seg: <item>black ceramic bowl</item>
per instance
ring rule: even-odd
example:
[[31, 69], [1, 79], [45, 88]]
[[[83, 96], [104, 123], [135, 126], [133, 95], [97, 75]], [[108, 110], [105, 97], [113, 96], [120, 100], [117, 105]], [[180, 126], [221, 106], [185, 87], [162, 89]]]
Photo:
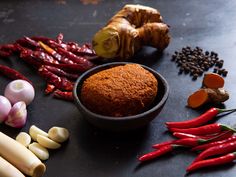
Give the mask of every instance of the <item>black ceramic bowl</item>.
[[142, 65], [141, 66], [150, 72], [155, 76], [158, 81], [158, 93], [153, 103], [146, 111], [132, 116], [120, 117], [114, 117], [101, 115], [93, 112], [86, 108], [82, 103], [80, 99], [80, 96], [82, 85], [85, 79], [94, 74], [103, 70], [111, 68], [117, 66], [128, 64], [128, 62], [114, 62], [112, 63], [104, 64], [91, 69], [81, 75], [77, 80], [74, 87], [73, 93], [75, 100], [75, 102], [80, 112], [85, 119], [92, 124], [97, 127], [102, 129], [114, 131], [123, 131], [135, 129], [142, 127], [146, 125], [158, 115], [162, 109], [168, 97], [169, 87], [167, 81], [157, 72], [150, 68], [146, 66]]

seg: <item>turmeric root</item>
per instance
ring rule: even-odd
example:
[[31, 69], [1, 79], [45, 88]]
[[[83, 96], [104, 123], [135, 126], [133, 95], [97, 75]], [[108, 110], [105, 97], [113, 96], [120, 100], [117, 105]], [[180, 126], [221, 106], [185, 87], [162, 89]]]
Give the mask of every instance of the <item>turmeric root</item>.
[[227, 91], [223, 88], [214, 89], [208, 88], [203, 88], [198, 90], [189, 96], [187, 102], [189, 107], [193, 108], [197, 108], [202, 106], [207, 103], [211, 103], [218, 104], [224, 102], [229, 99], [229, 95]]
[[209, 97], [208, 94], [205, 89], [200, 89], [190, 95], [188, 98], [187, 103], [189, 107], [193, 108], [197, 108], [203, 105], [209, 101]]
[[139, 5], [125, 5], [119, 12], [110, 19], [107, 25], [96, 33], [93, 38], [92, 44], [95, 51], [97, 55], [106, 59], [113, 58], [120, 58], [121, 60], [125, 60], [133, 56], [136, 51], [140, 50], [143, 45], [146, 45], [154, 47], [161, 51], [165, 49], [168, 45], [170, 41], [170, 37], [168, 33], [169, 29], [168, 25], [167, 25], [162, 22], [162, 18], [159, 12], [155, 9], [150, 7]]
[[220, 74], [212, 73], [206, 73], [203, 78], [203, 87], [215, 89], [219, 88], [223, 88], [224, 86], [224, 78], [219, 75]]

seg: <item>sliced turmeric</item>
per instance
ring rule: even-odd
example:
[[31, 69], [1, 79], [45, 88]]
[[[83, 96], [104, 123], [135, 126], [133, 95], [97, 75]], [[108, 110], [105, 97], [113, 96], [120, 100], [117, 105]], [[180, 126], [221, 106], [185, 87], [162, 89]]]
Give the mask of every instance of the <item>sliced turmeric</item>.
[[194, 108], [198, 108], [202, 106], [207, 103], [211, 103], [218, 104], [224, 102], [229, 99], [229, 95], [227, 91], [223, 88], [214, 89], [208, 88], [202, 88], [191, 94], [188, 98], [187, 102], [189, 107]]
[[189, 96], [187, 102], [188, 106], [192, 108], [197, 108], [203, 105], [209, 101], [209, 96], [207, 91], [205, 90], [207, 89], [200, 89], [196, 91]]
[[224, 86], [224, 78], [219, 75], [220, 74], [212, 73], [206, 73], [203, 78], [203, 86], [207, 88], [217, 89], [219, 88], [223, 88]]
[[165, 49], [168, 45], [170, 41], [169, 31], [169, 27], [163, 22], [160, 13], [155, 9], [150, 7], [139, 5], [125, 5], [121, 10], [110, 19], [107, 25], [96, 33], [93, 38], [92, 44], [95, 51], [98, 56], [108, 59], [111, 58], [120, 58], [121, 60], [125, 60], [131, 57], [144, 45], [146, 45], [154, 47], [161, 51]]

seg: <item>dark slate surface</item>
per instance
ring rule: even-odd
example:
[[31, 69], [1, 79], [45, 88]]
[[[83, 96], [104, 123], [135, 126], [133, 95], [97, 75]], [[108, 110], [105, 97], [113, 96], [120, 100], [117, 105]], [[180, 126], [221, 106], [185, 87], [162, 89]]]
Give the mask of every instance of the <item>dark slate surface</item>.
[[[50, 151], [50, 158], [46, 162], [47, 170], [44, 177], [132, 177], [168, 177], [185, 176], [185, 169], [193, 160], [196, 154], [185, 151], [180, 151], [160, 158], [144, 165], [139, 165], [137, 158], [140, 154], [150, 151], [152, 144], [167, 140], [172, 137], [166, 132], [164, 124], [167, 120], [184, 120], [199, 115], [203, 110], [196, 111], [185, 107], [187, 96], [201, 85], [202, 77], [193, 82], [188, 75], [178, 75], [178, 70], [175, 64], [170, 61], [171, 55], [174, 51], [178, 50], [187, 45], [193, 46], [199, 46], [207, 50], [215, 50], [225, 61], [224, 67], [229, 70], [225, 86], [230, 93], [230, 99], [224, 104], [228, 109], [236, 106], [236, 72], [235, 68], [236, 48], [236, 2], [232, 0], [226, 1], [217, 0], [213, 1], [198, 0], [194, 1], [180, 0], [145, 1], [140, 0], [126, 1], [101, 1], [96, 5], [83, 5], [80, 0], [68, 1], [64, 0], [50, 1], [0, 0], [0, 43], [9, 43], [23, 36], [42, 35], [50, 37], [54, 37], [60, 32], [64, 33], [65, 39], [82, 43], [90, 41], [94, 33], [105, 24], [110, 17], [126, 3], [138, 3], [151, 6], [159, 9], [164, 19], [171, 27], [172, 42], [162, 55], [158, 54], [153, 48], [145, 48], [135, 57], [133, 61], [147, 65], [161, 73], [168, 80], [170, 87], [169, 98], [164, 108], [157, 118], [144, 129], [124, 134], [113, 134], [100, 131], [92, 127], [81, 118], [74, 104], [52, 98], [43, 94], [45, 83], [33, 70], [22, 62], [17, 57], [13, 57], [9, 60], [1, 58], [0, 63], [17, 69], [33, 80], [36, 90], [36, 98], [28, 108], [29, 113], [26, 126], [21, 130], [12, 129], [3, 125], [0, 126], [0, 130], [12, 137], [16, 136], [19, 131], [27, 131], [32, 124], [46, 130], [55, 125], [68, 128], [71, 133], [70, 140], [58, 150]], [[236, 167], [233, 164], [199, 171], [188, 176], [203, 176], [230, 177], [235, 176]], [[235, 113], [217, 121], [232, 125], [235, 124]], [[4, 77], [0, 76], [0, 93], [3, 94], [4, 89], [9, 80]]]

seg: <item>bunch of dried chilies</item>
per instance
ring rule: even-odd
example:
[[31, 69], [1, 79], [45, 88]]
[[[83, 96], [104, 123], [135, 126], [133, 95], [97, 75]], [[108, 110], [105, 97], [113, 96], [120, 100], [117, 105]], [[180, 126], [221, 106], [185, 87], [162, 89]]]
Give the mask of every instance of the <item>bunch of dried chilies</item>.
[[198, 117], [189, 120], [178, 122], [166, 122], [167, 127], [174, 137], [179, 138], [176, 140], [172, 140], [156, 144], [152, 146], [155, 150], [139, 157], [139, 161], [144, 162], [158, 157], [173, 151], [174, 149], [179, 148], [186, 148], [196, 152], [200, 152], [196, 159], [187, 167], [186, 172], [192, 172], [198, 169], [210, 166], [214, 166], [223, 164], [231, 162], [236, 159], [236, 137], [234, 134], [236, 131], [236, 129], [226, 125], [218, 123], [212, 123], [208, 125], [209, 121], [213, 121], [216, 116], [223, 112], [228, 112], [230, 113], [236, 111], [236, 109], [232, 109], [228, 110], [225, 109], [211, 108], [203, 114]]
[[[73, 97], [72, 93], [74, 82], [79, 76], [83, 72], [95, 66], [95, 65], [91, 60], [97, 58], [95, 53], [89, 44], [85, 44], [81, 46], [75, 42], [67, 42], [63, 41], [63, 35], [61, 32], [55, 39], [44, 37], [39, 36], [35, 37], [24, 37], [15, 41], [15, 43], [11, 44], [0, 45], [0, 57], [7, 58], [14, 54], [18, 54], [21, 59], [36, 69], [39, 75], [46, 80], [47, 85], [45, 91], [46, 95], [52, 93], [54, 97], [70, 101], [73, 101]], [[32, 83], [29, 79], [14, 69], [4, 65], [0, 65], [0, 73], [12, 79], [21, 79], [26, 80]]]

